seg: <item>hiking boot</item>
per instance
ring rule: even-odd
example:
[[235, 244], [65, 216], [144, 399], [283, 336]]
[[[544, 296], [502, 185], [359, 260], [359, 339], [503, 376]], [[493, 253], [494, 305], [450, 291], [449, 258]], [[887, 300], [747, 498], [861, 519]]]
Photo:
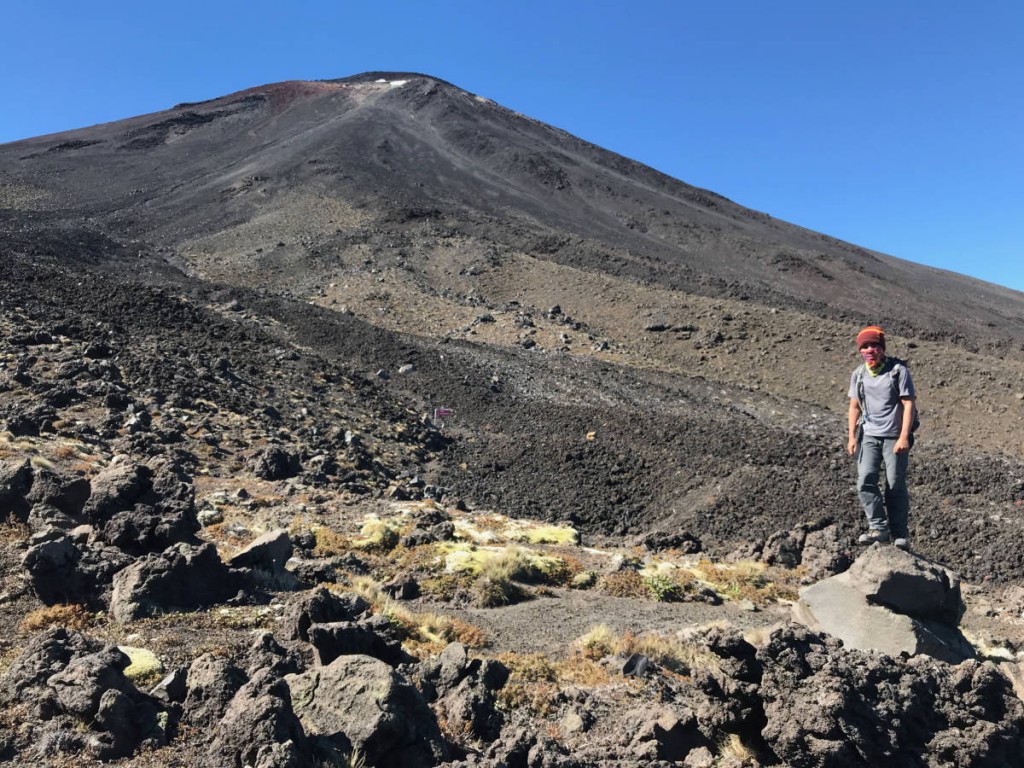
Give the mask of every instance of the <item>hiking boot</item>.
[[857, 542], [862, 545], [868, 545], [876, 543], [888, 543], [891, 539], [888, 531], [878, 530], [872, 529], [865, 533], [860, 535]]
[[910, 545], [909, 538], [905, 537], [898, 537], [893, 540], [894, 546], [900, 549], [905, 551], [909, 551]]

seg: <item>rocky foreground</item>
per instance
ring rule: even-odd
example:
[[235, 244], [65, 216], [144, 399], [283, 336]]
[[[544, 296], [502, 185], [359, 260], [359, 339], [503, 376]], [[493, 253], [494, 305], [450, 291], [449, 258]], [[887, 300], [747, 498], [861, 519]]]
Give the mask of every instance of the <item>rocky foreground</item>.
[[[203, 307], [158, 289], [131, 296], [133, 316], [74, 314], [36, 303], [24, 283], [2, 306], [3, 352], [0, 374], [0, 564], [3, 580], [0, 614], [8, 629], [0, 639], [0, 759], [14, 765], [80, 765], [85, 759], [137, 766], [660, 766], [1021, 765], [1024, 710], [1010, 682], [1016, 668], [1010, 608], [1001, 633], [966, 637], [960, 581], [944, 569], [888, 548], [875, 548], [855, 559], [843, 527], [823, 518], [770, 536], [724, 558], [711, 558], [697, 535], [660, 533], [591, 547], [571, 525], [520, 521], [469, 503], [420, 475], [454, 438], [350, 372], [275, 336], [273, 326], [229, 318], [243, 310], [230, 301]], [[885, 629], [886, 646], [832, 622], [837, 599]], [[1008, 606], [992, 591], [978, 596], [991, 619]], [[98, 292], [96, 275], [49, 275]], [[104, 301], [115, 308], [131, 286], [111, 281]]]
[[[224, 530], [200, 530], [194, 482], [180, 467], [158, 462], [155, 468], [120, 457], [88, 481], [32, 462], [3, 464], [0, 497], [7, 510], [5, 609], [39, 603], [4, 640], [2, 755], [15, 765], [69, 765], [86, 757], [135, 765], [301, 766], [320, 765], [428, 766], [855, 765], [1020, 765], [1024, 709], [1008, 678], [993, 661], [982, 661], [956, 628], [963, 609], [957, 580], [913, 556], [876, 545], [843, 574], [885, 618], [875, 619], [890, 637], [902, 620], [928, 627], [930, 643], [896, 656], [851, 648], [830, 635], [780, 618], [768, 605], [778, 600], [786, 574], [753, 564], [714, 564], [677, 550], [606, 554], [573, 544], [570, 529], [519, 524], [447, 509], [433, 500], [395, 505], [393, 517], [372, 519], [358, 536], [339, 543], [324, 531], [274, 530], [224, 558], [215, 543]], [[726, 621], [631, 636], [600, 625], [555, 654], [525, 654], [491, 645], [479, 627], [424, 611], [426, 592], [434, 607], [446, 590], [452, 611], [474, 606], [500, 613], [509, 602], [580, 591], [716, 607], [724, 601], [764, 605], [772, 623], [743, 632]], [[12, 592], [16, 555], [27, 580], [28, 594]], [[812, 607], [825, 579], [803, 592]], [[515, 549], [505, 545], [513, 529], [525, 534]]]

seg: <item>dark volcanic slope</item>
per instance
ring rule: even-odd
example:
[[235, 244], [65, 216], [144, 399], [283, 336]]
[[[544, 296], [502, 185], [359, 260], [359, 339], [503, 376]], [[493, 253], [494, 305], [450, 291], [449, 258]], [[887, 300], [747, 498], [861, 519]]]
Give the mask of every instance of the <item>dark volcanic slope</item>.
[[[259, 268], [252, 280], [294, 281], [297, 265], [308, 278], [334, 256], [360, 245], [384, 257], [389, 238], [393, 245], [454, 228], [495, 259], [511, 252], [696, 293], [757, 299], [837, 317], [871, 318], [904, 332], [935, 338], [966, 337], [975, 342], [1024, 340], [1024, 298], [1018, 293], [871, 252], [777, 220], [671, 178], [443, 82], [424, 76], [375, 73], [337, 81], [280, 83], [125, 121], [0, 146], [0, 208], [13, 209], [15, 222], [2, 236], [14, 247], [42, 249], [25, 243], [25, 230], [64, 231], [86, 251], [96, 237], [110, 236], [129, 250], [161, 259], [192, 255], [198, 268], [213, 271], [204, 260], [231, 250], [238, 267]], [[414, 256], [432, 250], [423, 244], [405, 248]], [[211, 248], [211, 236], [225, 236]]]

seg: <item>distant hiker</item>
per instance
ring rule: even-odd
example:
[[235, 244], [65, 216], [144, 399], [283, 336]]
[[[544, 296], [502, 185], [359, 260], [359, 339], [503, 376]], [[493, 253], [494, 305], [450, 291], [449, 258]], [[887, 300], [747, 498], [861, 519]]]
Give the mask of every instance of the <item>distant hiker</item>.
[[[887, 357], [884, 331], [878, 326], [868, 326], [856, 336], [856, 345], [864, 362], [853, 371], [849, 388], [848, 437], [848, 453], [857, 457], [858, 480], [857, 487], [870, 530], [858, 538], [860, 544], [892, 541], [898, 547], [909, 550], [909, 496], [906, 480], [910, 450], [913, 443], [912, 429], [916, 425], [915, 390], [909, 370], [904, 362], [893, 357]], [[884, 463], [886, 486], [884, 498], [879, 486], [880, 470]]]

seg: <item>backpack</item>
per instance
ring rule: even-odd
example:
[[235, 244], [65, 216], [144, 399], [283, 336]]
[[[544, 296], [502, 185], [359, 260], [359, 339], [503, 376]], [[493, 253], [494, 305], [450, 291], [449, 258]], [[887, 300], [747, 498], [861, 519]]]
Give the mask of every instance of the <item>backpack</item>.
[[[866, 364], [862, 364], [856, 371], [856, 382], [858, 399], [861, 409], [861, 421], [863, 421], [867, 412], [864, 393], [863, 380], [866, 370]], [[899, 398], [900, 387], [899, 380], [899, 374], [900, 366], [907, 369], [907, 364], [903, 361], [896, 358], [891, 358], [892, 366], [892, 374], [890, 378], [893, 388], [894, 397]], [[913, 411], [913, 420], [910, 431], [912, 437], [920, 426], [919, 409], [915, 400], [915, 405]]]

